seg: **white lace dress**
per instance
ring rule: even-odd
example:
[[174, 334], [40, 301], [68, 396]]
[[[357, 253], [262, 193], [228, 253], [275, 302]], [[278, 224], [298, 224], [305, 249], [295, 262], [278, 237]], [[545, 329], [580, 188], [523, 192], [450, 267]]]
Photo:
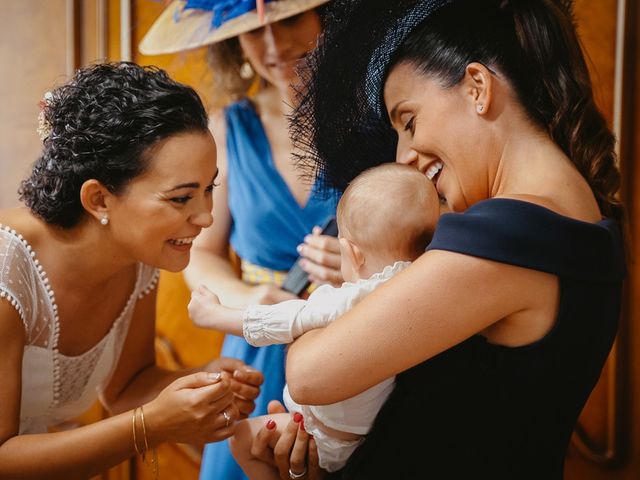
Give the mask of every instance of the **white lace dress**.
[[108, 383], [120, 355], [137, 300], [155, 288], [158, 278], [158, 270], [143, 264], [138, 264], [135, 287], [122, 311], [106, 335], [88, 351], [78, 356], [68, 357], [58, 352], [59, 322], [55, 297], [46, 274], [36, 258], [36, 254], [19, 233], [9, 227], [0, 225], [0, 301], [5, 300], [10, 302], [18, 312], [24, 324], [26, 341], [22, 365], [22, 384], [20, 418], [20, 434], [46, 432], [48, 428], [83, 413], [95, 402], [101, 389]]

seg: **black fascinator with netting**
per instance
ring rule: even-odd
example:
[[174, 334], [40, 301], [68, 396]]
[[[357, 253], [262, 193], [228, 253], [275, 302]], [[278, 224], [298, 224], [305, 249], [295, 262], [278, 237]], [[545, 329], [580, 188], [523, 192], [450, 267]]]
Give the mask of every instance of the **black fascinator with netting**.
[[[396, 51], [413, 29], [439, 8], [458, 0], [332, 0], [328, 5], [325, 20], [325, 29], [318, 48], [309, 56], [306, 69], [301, 72], [303, 86], [298, 93], [298, 105], [291, 119], [291, 134], [298, 153], [297, 159], [303, 172], [317, 177], [325, 187], [333, 187], [343, 191], [353, 178], [366, 169], [395, 159], [397, 136], [390, 126], [382, 99], [383, 84]], [[554, 0], [566, 8], [570, 8], [570, 0]], [[496, 5], [509, 0], [478, 0]], [[510, 0], [515, 1], [546, 1], [542, 0]]]
[[308, 58], [308, 67], [302, 73], [304, 90], [299, 92], [298, 105], [291, 119], [291, 135], [299, 153], [296, 158], [304, 172], [312, 173], [326, 186], [344, 190], [350, 181], [366, 168], [395, 160], [396, 135], [388, 123], [382, 102], [382, 86], [390, 58], [411, 30], [432, 12], [451, 0], [332, 0], [326, 14], [325, 28], [318, 49]]

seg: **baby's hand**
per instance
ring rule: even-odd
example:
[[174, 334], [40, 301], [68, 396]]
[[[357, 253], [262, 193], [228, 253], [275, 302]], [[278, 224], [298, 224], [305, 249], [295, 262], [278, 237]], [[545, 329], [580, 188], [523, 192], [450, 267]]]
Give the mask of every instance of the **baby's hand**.
[[191, 300], [188, 306], [189, 315], [194, 324], [202, 328], [215, 328], [215, 322], [212, 320], [216, 313], [217, 307], [221, 307], [219, 299], [216, 295], [203, 285], [194, 290], [191, 295]]
[[195, 325], [202, 328], [215, 329], [236, 335], [242, 336], [242, 311], [221, 305], [219, 298], [205, 286], [202, 285], [192, 292], [191, 300], [188, 306], [189, 315]]

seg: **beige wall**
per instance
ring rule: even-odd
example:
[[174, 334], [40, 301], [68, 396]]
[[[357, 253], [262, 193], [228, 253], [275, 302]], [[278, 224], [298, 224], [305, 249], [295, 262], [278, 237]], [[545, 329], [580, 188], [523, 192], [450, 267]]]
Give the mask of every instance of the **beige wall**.
[[65, 40], [67, 32], [65, 21], [65, 0], [22, 0], [20, 1], [2, 1], [0, 21], [0, 100], [0, 202], [0, 208], [18, 205], [17, 186], [29, 170], [29, 166], [38, 156], [40, 143], [36, 130], [37, 125], [38, 103], [45, 91], [50, 88], [52, 80], [64, 78], [66, 66], [66, 55]]
[[[0, 115], [0, 208], [19, 205], [17, 190], [20, 180], [26, 176], [39, 153], [40, 142], [36, 132], [39, 101], [47, 90], [64, 81], [75, 68], [105, 58], [120, 59], [120, 0], [0, 0]], [[156, 64], [169, 70], [177, 80], [196, 86], [207, 104], [209, 71], [204, 60], [205, 48], [185, 54], [143, 57], [137, 53], [135, 46], [163, 8], [163, 2], [147, 0], [131, 1], [131, 31], [133, 60], [143, 64]]]

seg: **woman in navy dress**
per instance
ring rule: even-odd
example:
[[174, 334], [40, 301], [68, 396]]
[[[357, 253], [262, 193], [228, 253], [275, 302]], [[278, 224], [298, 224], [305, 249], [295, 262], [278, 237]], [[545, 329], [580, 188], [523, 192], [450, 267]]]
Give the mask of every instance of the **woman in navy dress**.
[[616, 334], [625, 264], [621, 231], [622, 209], [616, 195], [620, 182], [614, 151], [614, 138], [595, 105], [587, 70], [565, 2], [546, 0], [398, 0], [352, 0], [335, 3], [337, 23], [327, 25], [324, 47], [315, 61], [316, 75], [298, 117], [298, 126], [316, 125], [312, 156], [328, 181], [342, 187], [365, 166], [385, 159], [383, 154], [394, 148], [397, 161], [413, 166], [434, 180], [439, 194], [454, 213], [443, 215], [428, 251], [404, 271], [327, 328], [307, 333], [291, 346], [287, 360], [287, 378], [293, 400], [305, 404], [322, 404], [344, 400], [395, 374], [398, 383], [367, 439], [336, 478], [453, 479], [560, 479], [572, 429], [600, 373]]

